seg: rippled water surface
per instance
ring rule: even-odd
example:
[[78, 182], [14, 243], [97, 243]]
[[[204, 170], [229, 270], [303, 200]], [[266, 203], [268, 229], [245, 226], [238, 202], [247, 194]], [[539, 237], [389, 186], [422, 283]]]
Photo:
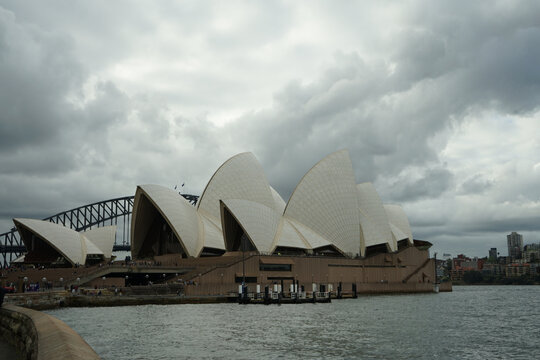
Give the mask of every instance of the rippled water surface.
[[257, 358], [293, 358], [430, 359], [532, 359], [540, 357], [540, 286], [471, 286], [467, 287], [455, 287], [452, 293], [380, 296], [364, 296], [354, 299], [334, 301], [329, 304], [271, 305], [203, 304], [199, 305], [151, 305], [130, 307], [61, 309], [47, 312], [64, 321], [80, 334], [104, 359], [144, 359], [231, 358], [250, 359]]

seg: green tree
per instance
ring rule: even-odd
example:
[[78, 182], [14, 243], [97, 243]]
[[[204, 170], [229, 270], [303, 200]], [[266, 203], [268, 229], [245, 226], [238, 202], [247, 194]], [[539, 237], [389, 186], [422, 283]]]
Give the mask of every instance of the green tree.
[[481, 272], [477, 271], [468, 271], [464, 273], [463, 277], [463, 281], [468, 284], [470, 284], [479, 283], [483, 281], [483, 277]]

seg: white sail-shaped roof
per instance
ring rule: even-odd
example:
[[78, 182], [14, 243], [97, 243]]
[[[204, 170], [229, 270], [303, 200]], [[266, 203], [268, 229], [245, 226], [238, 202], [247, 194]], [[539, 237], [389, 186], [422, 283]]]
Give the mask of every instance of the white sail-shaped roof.
[[80, 234], [80, 235], [82, 239], [83, 252], [87, 255], [104, 255], [102, 251], [91, 241], [86, 237], [84, 235]]
[[396, 242], [401, 241], [399, 240], [409, 239], [408, 235], [406, 234], [394, 225], [391, 223], [389, 223], [392, 233], [392, 235]]
[[279, 214], [283, 214], [286, 204], [285, 202], [281, 196], [274, 188], [270, 186], [270, 188], [272, 195], [274, 199], [274, 208]]
[[272, 249], [273, 252], [277, 246], [286, 247], [302, 249], [311, 249], [310, 245], [295, 228], [291, 223], [291, 222], [284, 217], [281, 217], [281, 220], [278, 233], [277, 232], [275, 242]]
[[143, 195], [161, 215], [166, 221], [182, 245], [188, 256], [197, 256], [199, 248], [198, 244], [199, 228], [199, 220], [195, 208], [183, 197], [174, 190], [158, 185], [139, 185], [136, 192], [133, 209], [132, 234], [132, 253], [137, 254], [150, 224], [148, 222], [138, 221], [141, 201]]
[[[406, 235], [408, 240], [411, 245], [413, 244], [413, 238], [412, 233], [408, 219], [406, 214], [401, 206], [397, 205], [389, 204], [385, 204], [384, 207], [386, 211], [388, 218], [389, 222], [400, 230]], [[404, 239], [397, 239], [398, 241]]]
[[10, 263], [23, 263], [25, 259], [26, 253], [23, 253], [23, 254], [15, 259], [10, 261]]
[[256, 202], [264, 205], [274, 210], [275, 201], [263, 170], [260, 164], [252, 153], [241, 153], [227, 160], [214, 174], [207, 185], [197, 204], [197, 210], [201, 213], [210, 216], [219, 221], [220, 217], [220, 200], [235, 199], [241, 199]]
[[358, 199], [355, 179], [351, 161], [347, 150], [342, 150], [327, 156], [306, 173], [294, 191], [283, 214], [296, 220], [320, 234], [343, 252], [355, 255], [360, 253], [360, 231], [358, 209]]
[[21, 235], [25, 233], [21, 229], [26, 229], [37, 236], [42, 239], [50, 245], [64, 257], [68, 261], [73, 265], [78, 264], [85, 264], [86, 258], [85, 246], [83, 249], [83, 239], [79, 233], [66, 227], [47, 221], [32, 219], [17, 218], [13, 220], [27, 249], [31, 249], [31, 239], [27, 239]]
[[315, 249], [327, 246], [332, 245], [332, 243], [313, 230], [305, 226], [298, 222], [291, 219], [286, 220], [299, 232], [302, 237], [309, 245], [310, 249]]
[[387, 243], [392, 252], [397, 250], [397, 244], [392, 237], [392, 233], [389, 224], [386, 212], [382, 202], [372, 183], [363, 183], [357, 185], [358, 199], [359, 207], [361, 214], [361, 225], [364, 227], [369, 225], [369, 231], [363, 231], [364, 245], [365, 247]]
[[271, 252], [273, 242], [280, 220], [280, 214], [276, 212], [273, 208], [267, 206], [256, 202], [239, 199], [228, 199], [222, 201], [223, 205], [228, 209], [244, 230], [251, 240], [259, 252]]
[[361, 240], [362, 248], [364, 249], [367, 247], [379, 244], [380, 242], [377, 241], [379, 232], [378, 233], [378, 229], [372, 221], [370, 217], [363, 211], [359, 209], [359, 215], [361, 234]]
[[103, 255], [107, 258], [111, 258], [116, 235], [116, 225], [106, 226], [88, 230], [81, 234], [86, 237], [102, 251]]
[[204, 247], [222, 250], [225, 250], [225, 246], [221, 228], [219, 228], [210, 220], [204, 215], [198, 214], [202, 222], [203, 226], [203, 233], [201, 237], [203, 240], [201, 250]]
[[[208, 183], [196, 206], [192, 207], [184, 198], [171, 189], [155, 185], [138, 186], [135, 198], [132, 227], [132, 252], [137, 255], [144, 241], [151, 241], [147, 234], [158, 211], [164, 218], [179, 240], [188, 256], [200, 256], [204, 248], [217, 250], [236, 251], [245, 232], [259, 252], [273, 252], [278, 247], [286, 247], [313, 250], [330, 246], [345, 256], [366, 255], [366, 247], [385, 244], [391, 252], [397, 250], [397, 242], [407, 237], [412, 244], [412, 236], [407, 218], [399, 206], [384, 206], [373, 185], [368, 183], [357, 186], [348, 151], [342, 150], [325, 157], [303, 176], [286, 205], [279, 193], [269, 185], [261, 166], [252, 153], [242, 153], [230, 158], [216, 171]], [[148, 248], [144, 252], [153, 253]], [[215, 254], [220, 252], [208, 251]]]

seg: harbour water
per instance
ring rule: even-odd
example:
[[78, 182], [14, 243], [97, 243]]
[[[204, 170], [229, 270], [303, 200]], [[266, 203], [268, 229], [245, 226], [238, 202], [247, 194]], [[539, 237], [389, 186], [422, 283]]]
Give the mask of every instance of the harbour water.
[[538, 342], [540, 338], [540, 286], [455, 286], [452, 293], [396, 295], [362, 296], [357, 299], [336, 300], [329, 304], [269, 305], [207, 304], [195, 305], [155, 305], [102, 308], [74, 308], [46, 311], [67, 323], [85, 339], [103, 359], [181, 359], [196, 358], [217, 359], [228, 358], [251, 359], [255, 358], [324, 359], [531, 359], [539, 358]]

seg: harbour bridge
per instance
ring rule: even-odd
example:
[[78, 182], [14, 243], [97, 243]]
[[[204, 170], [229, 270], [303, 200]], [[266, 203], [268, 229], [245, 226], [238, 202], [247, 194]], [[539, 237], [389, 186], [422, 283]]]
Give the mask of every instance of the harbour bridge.
[[[48, 221], [65, 226], [78, 232], [88, 230], [94, 227], [99, 227], [113, 225], [117, 225], [117, 234], [113, 248], [113, 251], [130, 251], [130, 243], [131, 217], [133, 206], [134, 196], [126, 196], [97, 202], [58, 213], [42, 220]], [[9, 263], [26, 252], [26, 248], [15, 226], [10, 231], [0, 234], [0, 267], [3, 268], [9, 265]], [[198, 195], [180, 194], [182, 196], [194, 206], [198, 199]]]

